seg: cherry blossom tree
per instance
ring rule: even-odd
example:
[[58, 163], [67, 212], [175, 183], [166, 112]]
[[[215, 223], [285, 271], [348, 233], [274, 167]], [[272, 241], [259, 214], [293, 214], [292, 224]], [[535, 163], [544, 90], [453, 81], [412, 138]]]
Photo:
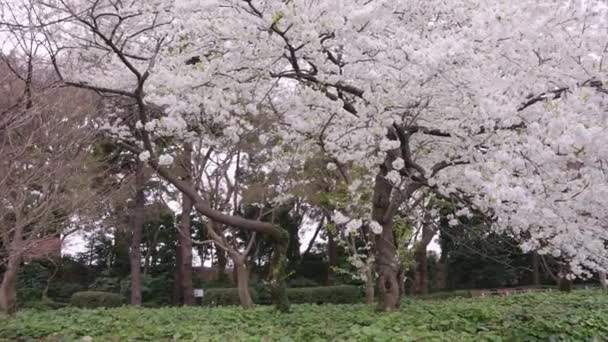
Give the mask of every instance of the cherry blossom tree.
[[[65, 83], [131, 99], [138, 109], [136, 130], [127, 130], [119, 120], [108, 120], [102, 128], [136, 152], [162, 176], [191, 199], [197, 212], [223, 224], [272, 236], [277, 241], [275, 253], [276, 289], [280, 289], [286, 232], [271, 224], [247, 220], [213, 210], [193, 185], [171, 173], [167, 167], [180, 152], [179, 146], [162, 144], [169, 138], [208, 147], [234, 145], [244, 133], [256, 131], [261, 142], [273, 141], [275, 146], [260, 152], [269, 157], [266, 167], [280, 174], [304, 171], [307, 160], [322, 157], [356, 196], [371, 191], [370, 200], [346, 212], [348, 228], [374, 227], [374, 260], [382, 310], [395, 310], [399, 304], [399, 267], [394, 228], [395, 215], [423, 188], [463, 206], [451, 221], [480, 211], [496, 229], [521, 239], [523, 249], [562, 258], [568, 276], [586, 276], [592, 271], [605, 271], [608, 264], [605, 242], [608, 238], [606, 203], [608, 188], [605, 174], [607, 123], [605, 105], [606, 5], [601, 1], [473, 1], [372, 1], [354, 0], [349, 2], [256, 0], [162, 1], [59, 0], [59, 6], [42, 5], [52, 13], [44, 21], [65, 20], [48, 31], [52, 43], [51, 56]], [[274, 117], [274, 123], [261, 130], [251, 123], [261, 115]], [[153, 116], [151, 107], [163, 109]]]

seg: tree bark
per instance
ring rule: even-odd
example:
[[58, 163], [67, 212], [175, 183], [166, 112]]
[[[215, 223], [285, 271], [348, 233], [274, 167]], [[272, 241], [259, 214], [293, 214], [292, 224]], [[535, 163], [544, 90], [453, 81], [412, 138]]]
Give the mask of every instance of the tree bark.
[[365, 291], [366, 304], [371, 305], [375, 304], [375, 287], [373, 273], [373, 265], [368, 264], [366, 267]]
[[604, 291], [608, 291], [608, 282], [606, 272], [600, 271], [598, 276], [599, 276], [600, 285]]
[[17, 290], [16, 286], [17, 282], [17, 276], [19, 269], [21, 259], [17, 256], [9, 256], [9, 258], [6, 269], [3, 276], [2, 282], [0, 286], [0, 309], [4, 314], [13, 315], [17, 309]]
[[376, 235], [375, 246], [375, 257], [378, 289], [380, 293], [380, 300], [378, 309], [382, 311], [393, 311], [398, 309], [400, 304], [399, 282], [398, 280], [399, 266], [396, 249], [394, 241], [393, 222], [391, 215], [387, 215], [390, 205], [392, 186], [385, 178], [387, 171], [386, 166], [381, 166], [381, 170], [376, 177], [375, 182], [373, 200], [372, 218], [376, 221], [380, 223], [383, 228], [381, 234]]
[[540, 266], [539, 257], [537, 253], [533, 251], [531, 254], [532, 268], [532, 282], [534, 286], [539, 286], [541, 285], [540, 274]]
[[414, 280], [413, 293], [417, 295], [423, 295], [428, 293], [428, 278], [427, 269], [428, 265], [427, 258], [426, 247], [421, 244], [416, 247], [415, 253], [414, 251], [416, 266], [415, 264]]
[[[178, 228], [180, 231], [178, 235], [179, 243], [179, 252], [181, 256], [180, 261], [178, 265], [180, 274], [179, 285], [181, 304], [186, 305], [195, 305], [193, 289], [192, 270], [192, 251], [191, 228], [191, 222], [192, 200], [187, 196], [182, 194], [182, 212]], [[184, 173], [183, 178], [191, 182], [192, 167], [191, 164], [192, 146], [189, 144], [185, 144], [181, 160], [181, 166]]]
[[447, 290], [448, 286], [448, 272], [449, 272], [447, 264], [447, 260], [441, 260], [441, 258], [437, 265], [437, 288], [440, 292], [441, 291]]
[[179, 239], [176, 248], [176, 258], [174, 276], [174, 280], [172, 298], [173, 305], [177, 306], [181, 305], [183, 301], [181, 295], [182, 295], [181, 288], [181, 282], [182, 284], [181, 277], [182, 277], [180, 265], [182, 264], [181, 259], [181, 248], [179, 245]]
[[244, 260], [239, 260], [236, 258], [234, 258], [235, 267], [237, 275], [236, 274], [237, 282], [237, 286], [241, 305], [244, 309], [248, 309], [253, 308], [254, 304], [250, 294], [249, 287], [249, 272], [247, 268]]
[[567, 275], [568, 275], [570, 270], [568, 266], [566, 264], [560, 263], [560, 270], [558, 276], [558, 289], [563, 292], [571, 292], [573, 284], [572, 280], [568, 279]]
[[422, 228], [422, 238], [417, 244], [415, 252], [415, 258], [416, 264], [414, 280], [414, 293], [420, 295], [425, 295], [429, 293], [428, 282], [428, 260], [427, 249], [434, 235], [434, 231], [429, 224], [425, 224]]
[[130, 299], [131, 305], [140, 306], [142, 302], [142, 296], [141, 289], [142, 285], [141, 268], [141, 261], [142, 257], [141, 250], [141, 244], [143, 235], [145, 200], [145, 195], [144, 190], [145, 184], [144, 163], [137, 159], [136, 165], [135, 186], [136, 191], [134, 205], [132, 211], [132, 230], [130, 251], [129, 255], [130, 261], [131, 285], [131, 297]]
[[288, 241], [283, 242], [279, 241], [274, 244], [274, 250], [271, 259], [271, 282], [270, 280], [271, 297], [272, 301], [277, 309], [282, 312], [289, 312], [289, 301], [286, 292], [286, 287], [285, 280], [287, 273], [287, 251]]
[[217, 245], [215, 247], [217, 259], [218, 276], [218, 280], [221, 281], [227, 279], [226, 270], [227, 259], [225, 251]]
[[334, 235], [329, 229], [327, 233], [328, 235], [327, 252], [328, 256], [328, 260], [327, 285], [332, 285], [335, 281], [335, 276], [333, 268], [337, 265], [337, 244]]

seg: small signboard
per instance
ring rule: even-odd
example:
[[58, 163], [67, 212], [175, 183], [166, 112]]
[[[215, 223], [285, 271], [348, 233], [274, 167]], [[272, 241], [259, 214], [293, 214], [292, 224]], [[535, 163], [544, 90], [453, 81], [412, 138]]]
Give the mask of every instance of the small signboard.
[[204, 294], [204, 290], [202, 289], [194, 289], [194, 297], [197, 298], [202, 298]]

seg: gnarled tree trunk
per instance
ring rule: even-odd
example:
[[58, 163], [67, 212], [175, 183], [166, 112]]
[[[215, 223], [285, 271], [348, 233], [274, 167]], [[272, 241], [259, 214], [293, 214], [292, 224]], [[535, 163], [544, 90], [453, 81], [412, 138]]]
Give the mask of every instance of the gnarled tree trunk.
[[[180, 179], [174, 175], [167, 169], [159, 165], [157, 160], [151, 158], [150, 163], [159, 175], [176, 187], [182, 194], [189, 197], [193, 202], [194, 209], [200, 214], [220, 224], [262, 234], [266, 234], [274, 241], [274, 251], [271, 260], [271, 297], [276, 308], [280, 311], [289, 311], [289, 302], [287, 298], [285, 288], [287, 259], [286, 256], [289, 239], [287, 232], [281, 227], [271, 223], [248, 219], [238, 216], [228, 215], [214, 209], [201, 197], [194, 186], [189, 182]], [[143, 139], [148, 150], [153, 150], [150, 140]], [[140, 117], [143, 117], [145, 122], [145, 108], [142, 104]]]
[[145, 197], [144, 189], [145, 185], [144, 163], [137, 159], [136, 165], [135, 186], [136, 191], [134, 204], [132, 210], [132, 230], [130, 251], [129, 255], [130, 263], [131, 285], [131, 294], [130, 301], [131, 305], [140, 306], [142, 302], [142, 295], [141, 290], [142, 286], [141, 265], [142, 254], [141, 251], [141, 245], [143, 234], [144, 223]]

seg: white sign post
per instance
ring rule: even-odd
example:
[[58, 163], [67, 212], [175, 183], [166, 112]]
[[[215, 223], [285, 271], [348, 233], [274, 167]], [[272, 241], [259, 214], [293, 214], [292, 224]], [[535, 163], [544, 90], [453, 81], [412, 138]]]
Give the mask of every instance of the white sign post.
[[202, 298], [204, 295], [204, 290], [202, 289], [194, 289], [194, 297], [197, 298]]

